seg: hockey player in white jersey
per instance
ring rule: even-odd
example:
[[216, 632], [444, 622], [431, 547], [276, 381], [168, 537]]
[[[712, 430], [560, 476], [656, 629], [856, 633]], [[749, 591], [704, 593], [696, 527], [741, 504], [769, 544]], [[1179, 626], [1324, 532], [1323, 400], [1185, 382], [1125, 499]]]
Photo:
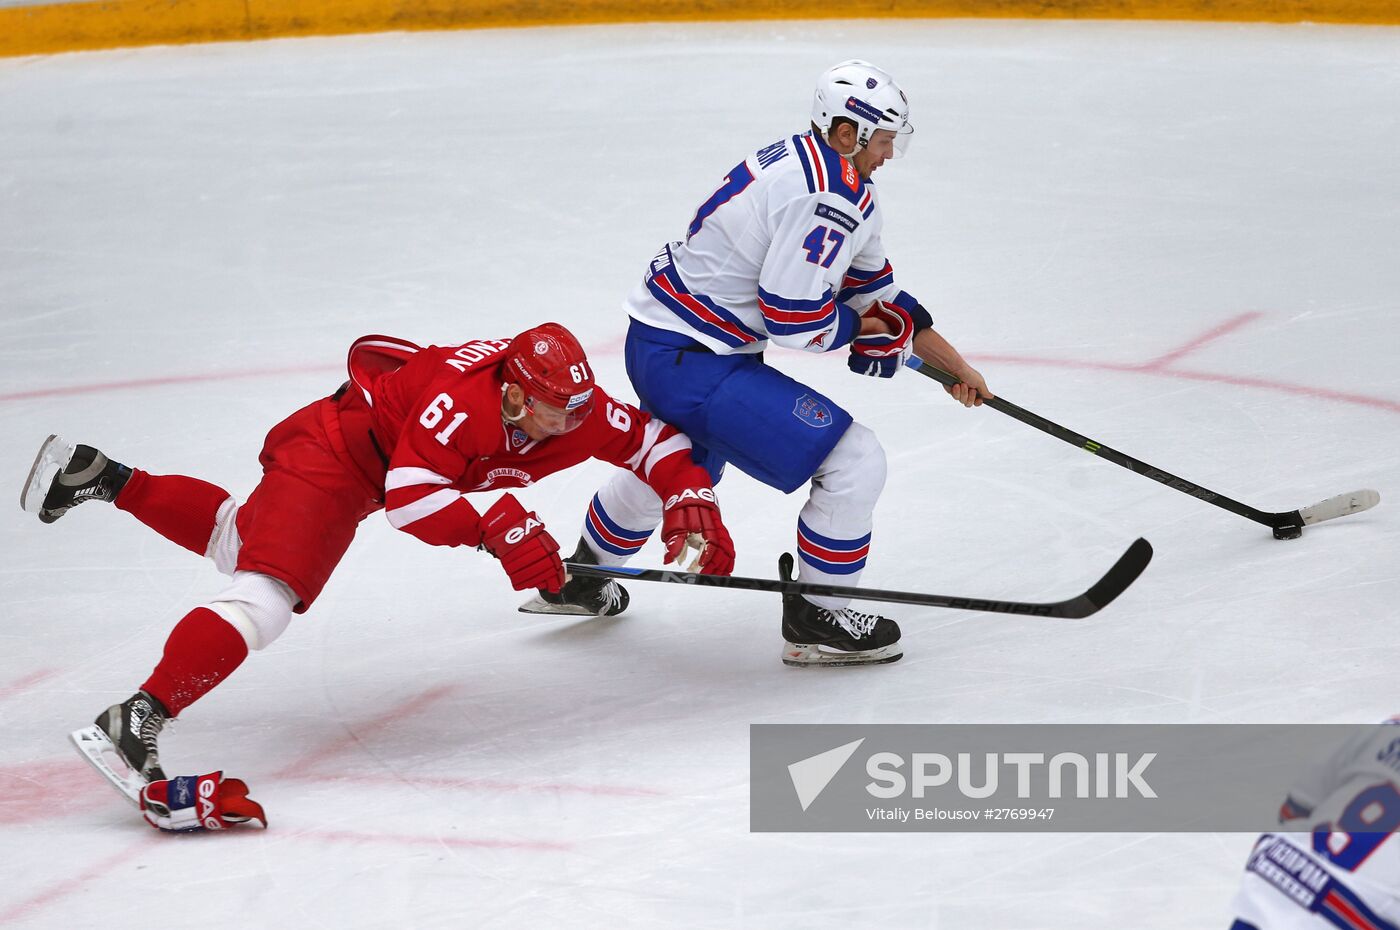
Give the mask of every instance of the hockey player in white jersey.
[[[969, 407], [992, 397], [982, 376], [935, 330], [927, 310], [897, 285], [881, 239], [882, 207], [871, 177], [887, 160], [902, 155], [912, 132], [907, 97], [887, 72], [864, 61], [846, 61], [823, 72], [816, 89], [809, 131], [767, 144], [737, 164], [695, 212], [682, 240], [665, 244], [623, 306], [631, 318], [626, 346], [627, 370], [644, 408], [683, 429], [692, 439], [695, 458], [717, 482], [726, 462], [786, 494], [810, 483], [809, 496], [797, 522], [798, 579], [809, 582], [856, 585], [871, 548], [874, 506], [885, 482], [886, 458], [878, 439], [830, 398], [765, 364], [763, 351], [770, 344], [819, 353], [841, 352], [853, 373], [892, 378], [912, 352], [961, 378], [949, 394]], [[787, 596], [783, 605], [784, 662], [794, 666], [875, 664], [895, 661], [902, 655], [898, 625], [886, 618], [849, 609], [845, 599]], [[620, 472], [593, 497], [574, 560], [618, 566], [639, 550], [661, 519], [663, 503], [636, 477]], [[541, 591], [523, 612], [619, 614], [628, 600], [615, 582], [575, 577], [558, 594]], [[793, 559], [784, 554], [779, 572], [790, 578]]]
[[1242, 885], [1235, 898], [1233, 930], [1319, 930], [1338, 927], [1348, 930], [1397, 930], [1400, 926], [1400, 842], [1393, 834], [1400, 826], [1400, 727], [1395, 717], [1387, 724], [1363, 731], [1314, 768], [1291, 791], [1279, 814], [1284, 832], [1262, 835], [1250, 855]]

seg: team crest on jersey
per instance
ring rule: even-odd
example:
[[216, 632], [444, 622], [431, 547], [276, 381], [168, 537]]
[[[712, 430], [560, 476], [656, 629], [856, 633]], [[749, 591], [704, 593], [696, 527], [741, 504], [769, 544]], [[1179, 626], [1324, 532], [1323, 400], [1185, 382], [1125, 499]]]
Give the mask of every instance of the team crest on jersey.
[[829, 426], [832, 421], [832, 415], [825, 403], [809, 394], [804, 394], [798, 398], [793, 411], [793, 415], [814, 428], [821, 428]]
[[529, 435], [519, 428], [515, 428], [511, 430], [510, 441], [512, 448], [517, 448], [526, 444], [529, 440]]

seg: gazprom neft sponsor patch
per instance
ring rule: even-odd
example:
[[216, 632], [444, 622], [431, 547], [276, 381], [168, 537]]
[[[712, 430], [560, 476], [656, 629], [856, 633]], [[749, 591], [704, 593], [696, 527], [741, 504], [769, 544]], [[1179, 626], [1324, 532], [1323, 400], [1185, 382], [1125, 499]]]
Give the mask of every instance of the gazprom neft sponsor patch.
[[815, 209], [815, 215], [833, 222], [851, 232], [856, 232], [858, 221], [842, 211], [825, 203], [818, 203]]
[[[1297, 776], [1366, 727], [1303, 725], [751, 725], [750, 730], [750, 827], [755, 832], [1051, 832], [1269, 832], [1277, 828], [1277, 810]], [[1287, 857], [1291, 850], [1269, 848], [1256, 855], [1257, 871], [1292, 888], [1310, 888], [1306, 857]]]
[[1269, 835], [1262, 838], [1253, 851], [1247, 865], [1248, 870], [1258, 875], [1302, 907], [1311, 908], [1317, 897], [1327, 886], [1330, 879], [1326, 869], [1310, 855], [1280, 836]]

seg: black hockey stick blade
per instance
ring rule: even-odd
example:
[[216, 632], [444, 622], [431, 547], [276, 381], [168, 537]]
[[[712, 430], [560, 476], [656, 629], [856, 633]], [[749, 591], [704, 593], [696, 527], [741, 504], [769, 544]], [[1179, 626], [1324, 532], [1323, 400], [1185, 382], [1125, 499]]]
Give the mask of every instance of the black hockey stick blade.
[[[1293, 539], [1301, 536], [1303, 527], [1369, 509], [1379, 503], [1380, 497], [1377, 491], [1365, 489], [1338, 495], [1308, 507], [1286, 512], [1268, 512], [1235, 500], [1117, 450], [999, 397], [984, 400], [984, 404], [1010, 417], [1105, 460], [1202, 501], [1271, 528], [1276, 539]], [[915, 356], [907, 361], [908, 367], [948, 388], [960, 382], [955, 376]]]
[[1037, 603], [908, 592], [736, 576], [715, 576], [667, 570], [599, 566], [565, 561], [565, 568], [571, 575], [740, 589], [778, 593], [836, 597], [964, 610], [1071, 619], [1086, 618], [1109, 604], [1139, 577], [1152, 559], [1153, 549], [1144, 538], [1134, 542], [1109, 571], [1086, 592], [1062, 602]]

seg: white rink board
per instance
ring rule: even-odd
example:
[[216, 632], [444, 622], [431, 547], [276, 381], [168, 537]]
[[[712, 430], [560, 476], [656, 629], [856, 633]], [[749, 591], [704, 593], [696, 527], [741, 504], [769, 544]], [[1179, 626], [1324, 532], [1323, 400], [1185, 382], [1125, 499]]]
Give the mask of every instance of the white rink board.
[[[854, 54], [881, 62], [910, 91], [917, 130], [910, 157], [879, 172], [895, 273], [1005, 397], [1132, 454], [1266, 510], [1290, 509], [1359, 487], [1395, 494], [1400, 434], [1400, 179], [1400, 30], [1375, 28], [1039, 22], [923, 22], [602, 27], [380, 36], [134, 50], [0, 61], [1, 473], [17, 493], [38, 443], [54, 430], [151, 471], [195, 473], [246, 496], [264, 432], [282, 416], [337, 386], [348, 342], [371, 331], [442, 343], [507, 335], [552, 317], [578, 330], [608, 388], [627, 397], [620, 298], [743, 154], [803, 126], [812, 80], [825, 65]], [[249, 781], [273, 828], [198, 839], [157, 836], [77, 759], [64, 737], [143, 681], [174, 621], [222, 587], [215, 570], [111, 509], [90, 505], [45, 528], [12, 504], [1, 512], [0, 705], [10, 723], [0, 789], [0, 924], [35, 927], [371, 927], [1032, 928], [1222, 926], [1251, 836], [784, 836], [747, 833], [747, 725], [783, 722], [1370, 722], [1396, 711], [1397, 529], [1394, 500], [1282, 544], [1259, 526], [1136, 477], [988, 410], [963, 411], [922, 378], [858, 381], [835, 359], [773, 352], [772, 361], [835, 396], [881, 436], [891, 461], [866, 584], [1038, 601], [1077, 594], [1140, 534], [1158, 551], [1145, 576], [1114, 605], [1083, 623], [891, 608], [905, 629], [906, 659], [886, 668], [802, 672], [781, 666], [776, 598], [636, 584], [624, 618], [574, 623], [515, 614], [518, 596], [484, 555], [431, 550], [372, 517], [315, 609], [184, 716], [162, 742], [167, 771], [225, 770]], [[732, 471], [720, 487], [744, 574], [771, 575], [801, 505]], [[520, 493], [568, 548], [605, 466], [586, 466]]]

